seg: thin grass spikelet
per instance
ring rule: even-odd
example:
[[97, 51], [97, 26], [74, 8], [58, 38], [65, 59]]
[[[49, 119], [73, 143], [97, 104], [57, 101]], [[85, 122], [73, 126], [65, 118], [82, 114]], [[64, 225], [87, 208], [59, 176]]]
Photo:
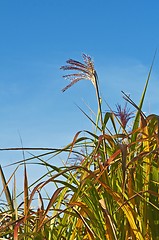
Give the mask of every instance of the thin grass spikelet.
[[128, 122], [132, 117], [133, 119], [133, 112], [131, 112], [129, 108], [127, 106], [127, 102], [126, 102], [124, 107], [122, 108], [120, 104], [118, 104], [116, 105], [117, 111], [115, 113], [116, 116], [119, 117], [121, 123], [123, 128], [125, 129]]
[[95, 85], [96, 72], [94, 68], [94, 64], [90, 56], [83, 54], [82, 56], [84, 63], [82, 63], [78, 61], [71, 59], [70, 59], [65, 62], [69, 65], [63, 66], [59, 69], [65, 70], [78, 71], [77, 73], [73, 73], [69, 74], [63, 76], [64, 78], [71, 81], [71, 83], [66, 86], [66, 87], [62, 89], [63, 93], [65, 91], [77, 82], [81, 80], [89, 80]]

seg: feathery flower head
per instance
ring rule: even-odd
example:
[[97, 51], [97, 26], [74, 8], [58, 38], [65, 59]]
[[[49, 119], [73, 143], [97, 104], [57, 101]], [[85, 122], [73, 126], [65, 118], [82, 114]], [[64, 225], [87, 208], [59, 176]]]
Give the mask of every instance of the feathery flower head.
[[70, 59], [65, 62], [69, 65], [63, 66], [59, 69], [65, 70], [69, 70], [78, 71], [77, 73], [73, 73], [62, 76], [66, 79], [68, 79], [72, 82], [68, 85], [63, 89], [62, 88], [63, 93], [65, 91], [73, 85], [80, 80], [86, 79], [87, 80], [91, 80], [94, 86], [95, 82], [96, 72], [94, 68], [94, 64], [90, 56], [84, 54], [82, 55], [84, 63], [82, 63], [78, 61], [71, 59]]
[[124, 107], [125, 108], [120, 107], [122, 106], [118, 104], [116, 105], [117, 111], [115, 113], [116, 116], [118, 116], [121, 122], [123, 128], [125, 129], [126, 126], [128, 122], [132, 117], [133, 119], [133, 113], [132, 111], [131, 113], [129, 108], [127, 108], [127, 102]]

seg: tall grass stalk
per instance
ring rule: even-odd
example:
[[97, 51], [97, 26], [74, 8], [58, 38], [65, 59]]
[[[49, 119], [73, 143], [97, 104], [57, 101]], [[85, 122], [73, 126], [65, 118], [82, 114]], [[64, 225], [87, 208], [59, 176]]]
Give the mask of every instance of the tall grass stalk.
[[[64, 70], [72, 70], [76, 72], [63, 76], [72, 82], [63, 89], [63, 92], [79, 81], [84, 79], [89, 80], [94, 85], [95, 89], [98, 108], [98, 112], [95, 120], [90, 118], [86, 112], [82, 111], [85, 115], [98, 130], [97, 132], [85, 131], [81, 131], [77, 132], [72, 141], [65, 147], [60, 149], [46, 148], [24, 148], [0, 149], [8, 151], [34, 151], [31, 156], [24, 159], [15, 163], [18, 167], [8, 180], [5, 177], [4, 170], [0, 168], [1, 179], [3, 186], [3, 190], [1, 196], [4, 194], [6, 201], [0, 204], [0, 237], [4, 239], [16, 239], [59, 240], [63, 239], [70, 240], [81, 240], [85, 239], [92, 240], [131, 240], [159, 240], [159, 130], [159, 115], [151, 114], [147, 116], [143, 113], [142, 108], [152, 69], [153, 62], [148, 75], [139, 104], [135, 104], [133, 100], [123, 92], [123, 96], [127, 102], [125, 107], [117, 105], [117, 111], [110, 111], [103, 114], [102, 109], [102, 101], [99, 90], [98, 77], [92, 59], [84, 53], [83, 58], [84, 63], [75, 60], [69, 59], [66, 66], [60, 67]], [[20, 195], [23, 199], [21, 202], [15, 201], [16, 189], [15, 173], [20, 165], [24, 165], [24, 187], [23, 191]], [[29, 181], [26, 167], [30, 164], [43, 167], [47, 171], [38, 179], [29, 185]], [[63, 166], [57, 168], [51, 161], [61, 155], [62, 153], [69, 161]], [[14, 178], [14, 194], [12, 194], [8, 183]], [[133, 108], [133, 112], [127, 107], [128, 103]], [[131, 127], [128, 128], [128, 121], [132, 122]], [[39, 150], [45, 152], [41, 154], [35, 153]], [[36, 202], [38, 207], [33, 207]]]

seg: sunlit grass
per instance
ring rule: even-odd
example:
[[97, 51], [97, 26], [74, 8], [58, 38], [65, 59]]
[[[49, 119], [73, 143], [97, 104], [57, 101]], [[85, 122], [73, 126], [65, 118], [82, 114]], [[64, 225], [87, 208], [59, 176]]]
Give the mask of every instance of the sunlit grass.
[[[28, 149], [24, 148], [18, 149], [6, 149], [6, 151], [26, 151], [36, 150], [45, 151], [43, 154], [33, 155], [29, 158], [15, 163], [15, 166], [23, 165], [24, 173], [24, 179], [19, 180], [24, 182], [23, 192], [19, 195], [24, 199], [21, 202], [17, 201], [16, 185], [18, 181], [15, 176], [16, 170], [7, 181], [4, 170], [0, 168], [1, 179], [3, 186], [3, 191], [0, 196], [5, 195], [6, 202], [1, 202], [0, 209], [0, 237], [4, 239], [40, 239], [38, 240], [65, 239], [72, 240], [95, 239], [99, 240], [108, 239], [112, 240], [139, 239], [155, 240], [159, 239], [159, 130], [159, 116], [152, 114], [147, 116], [143, 113], [142, 108], [152, 69], [153, 63], [150, 69], [140, 101], [138, 105], [127, 95], [123, 93], [126, 103], [124, 107], [118, 104], [116, 110], [103, 113], [102, 106], [102, 100], [100, 94], [98, 82], [98, 76], [91, 58], [84, 54], [83, 57], [84, 63], [70, 59], [62, 69], [72, 71], [71, 73], [64, 76], [72, 82], [63, 89], [64, 91], [70, 88], [74, 84], [81, 80], [90, 80], [94, 87], [98, 110], [95, 119], [90, 118], [87, 113], [80, 109], [85, 115], [87, 120], [94, 125], [96, 132], [80, 131], [76, 133], [71, 143], [61, 149], [32, 148]], [[39, 165], [45, 169], [46, 174], [44, 174], [32, 184], [29, 183], [27, 168], [28, 164], [34, 163], [35, 168]], [[64, 153], [65, 159], [65, 163], [60, 167], [54, 166], [50, 160]], [[11, 180], [14, 184], [13, 189], [8, 188]]]

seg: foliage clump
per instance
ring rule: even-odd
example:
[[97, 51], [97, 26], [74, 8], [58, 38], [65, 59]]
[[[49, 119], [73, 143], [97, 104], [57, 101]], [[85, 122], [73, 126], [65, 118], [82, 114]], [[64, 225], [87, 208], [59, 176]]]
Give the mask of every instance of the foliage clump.
[[[3, 186], [3, 192], [5, 193], [7, 204], [1, 204], [0, 213], [0, 237], [4, 239], [60, 239], [76, 240], [91, 239], [101, 240], [106, 239], [112, 240], [139, 239], [155, 240], [159, 239], [159, 130], [159, 116], [154, 114], [147, 116], [142, 112], [142, 108], [146, 92], [152, 69], [152, 65], [138, 106], [135, 104], [130, 97], [123, 93], [126, 103], [123, 109], [119, 104], [116, 111], [111, 110], [103, 114], [102, 107], [102, 101], [99, 90], [98, 77], [94, 64], [90, 56], [83, 54], [84, 63], [71, 59], [68, 60], [66, 66], [61, 66], [62, 70], [76, 71], [63, 77], [72, 81], [62, 90], [64, 91], [80, 80], [87, 79], [92, 83], [95, 89], [98, 109], [96, 119], [91, 119], [86, 112], [82, 110], [94, 126], [95, 131], [79, 131], [74, 137], [72, 142], [62, 149], [42, 149], [48, 152], [31, 158], [25, 159], [24, 166], [24, 182], [23, 201], [17, 206], [16, 199], [16, 193], [11, 194], [6, 180], [2, 168], [0, 169]], [[47, 170], [45, 175], [38, 179], [35, 183], [28, 187], [27, 164], [34, 159]], [[75, 156], [78, 164], [67, 164], [61, 167], [56, 167], [49, 162], [50, 156], [55, 157], [64, 152], [67, 160], [71, 159]], [[52, 191], [46, 194], [47, 198], [42, 195], [42, 190], [50, 184]], [[39, 202], [39, 206], [36, 210], [32, 208], [32, 204], [37, 195]], [[126, 104], [130, 104], [134, 108], [132, 113]], [[131, 119], [131, 127], [128, 131], [128, 123]], [[26, 149], [24, 148], [20, 150], [42, 150], [40, 149]], [[48, 156], [48, 161], [42, 158]]]

